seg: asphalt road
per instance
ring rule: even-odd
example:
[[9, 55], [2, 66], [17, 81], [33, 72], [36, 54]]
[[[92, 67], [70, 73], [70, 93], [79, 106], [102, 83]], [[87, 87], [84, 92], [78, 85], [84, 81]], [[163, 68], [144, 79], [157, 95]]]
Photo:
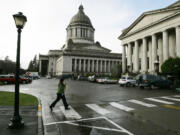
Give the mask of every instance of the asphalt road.
[[[117, 84], [102, 84], [92, 83], [85, 81], [77, 81], [67, 80], [65, 81], [68, 86], [66, 92], [66, 97], [71, 109], [66, 111], [65, 111], [63, 106], [62, 101], [58, 102], [53, 111], [54, 112], [50, 112], [49, 107], [50, 103], [56, 98], [56, 94], [58, 81], [57, 79], [45, 79], [34, 80], [32, 84], [26, 84], [20, 86], [20, 91], [22, 92], [31, 94], [37, 96], [41, 100], [42, 106], [42, 110], [45, 133], [45, 135], [180, 135], [180, 94], [175, 92], [171, 90], [160, 89], [149, 90], [151, 89], [146, 89], [142, 90], [138, 88], [132, 87], [121, 87]], [[8, 85], [4, 86], [0, 86], [0, 90], [9, 91], [14, 91], [14, 85]]]

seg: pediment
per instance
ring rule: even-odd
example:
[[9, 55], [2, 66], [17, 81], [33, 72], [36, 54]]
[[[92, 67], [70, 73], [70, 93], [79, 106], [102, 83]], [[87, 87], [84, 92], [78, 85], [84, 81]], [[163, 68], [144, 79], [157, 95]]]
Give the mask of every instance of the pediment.
[[169, 6], [167, 7], [169, 8], [173, 7], [180, 6], [180, 0], [176, 2]]
[[135, 22], [135, 23], [133, 27], [131, 28], [127, 34], [137, 31], [137, 30], [149, 25], [150, 25], [162, 19], [171, 15], [175, 13], [177, 11], [172, 10], [174, 11], [159, 12], [155, 13], [144, 14], [137, 19], [139, 21]]

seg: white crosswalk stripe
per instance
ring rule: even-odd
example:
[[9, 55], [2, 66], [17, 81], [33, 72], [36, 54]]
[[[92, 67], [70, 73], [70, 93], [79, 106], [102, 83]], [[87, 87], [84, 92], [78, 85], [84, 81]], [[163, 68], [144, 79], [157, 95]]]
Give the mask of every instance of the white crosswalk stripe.
[[111, 102], [110, 105], [112, 105], [112, 106], [121, 110], [127, 111], [127, 112], [135, 110], [133, 109], [135, 108], [131, 108], [121, 104], [119, 104], [115, 102]]
[[78, 114], [80, 113], [77, 113], [70, 105], [69, 107], [70, 109], [69, 110], [65, 110], [64, 107], [65, 106], [60, 106], [60, 109], [64, 115], [67, 119], [81, 119], [82, 117]]
[[176, 97], [180, 98], [180, 95], [174, 95], [174, 97]]
[[162, 98], [174, 101], [176, 101], [180, 102], [180, 99], [168, 97], [160, 97]]
[[103, 108], [96, 104], [86, 104], [86, 106], [98, 113], [104, 115], [111, 113], [109, 112], [111, 111], [107, 111], [109, 110]]
[[157, 106], [153, 104], [149, 104], [138, 100], [131, 99], [133, 100], [129, 100], [127, 101], [133, 103], [147, 107], [155, 107]]
[[175, 104], [172, 102], [166, 101], [153, 98], [143, 98], [147, 100], [156, 102], [166, 104]]

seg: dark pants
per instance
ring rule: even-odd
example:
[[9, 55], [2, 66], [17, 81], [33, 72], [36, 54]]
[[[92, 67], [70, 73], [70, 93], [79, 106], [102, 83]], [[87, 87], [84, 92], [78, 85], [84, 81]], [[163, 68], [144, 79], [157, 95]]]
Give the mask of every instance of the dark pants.
[[50, 107], [54, 107], [59, 100], [62, 99], [65, 109], [66, 107], [67, 109], [68, 105], [66, 101], [65, 94], [59, 94], [58, 92], [56, 100], [50, 105]]

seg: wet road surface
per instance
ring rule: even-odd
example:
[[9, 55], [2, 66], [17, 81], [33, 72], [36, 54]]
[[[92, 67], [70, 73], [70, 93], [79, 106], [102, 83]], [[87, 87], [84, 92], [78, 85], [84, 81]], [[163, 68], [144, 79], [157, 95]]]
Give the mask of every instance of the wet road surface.
[[[22, 92], [31, 94], [39, 97], [41, 101], [42, 105], [42, 111], [45, 133], [45, 135], [180, 135], [180, 94], [169, 90], [158, 89], [152, 90], [147, 89], [141, 90], [141, 89], [132, 87], [132, 88], [121, 87], [117, 84], [100, 84], [92, 83], [84, 81], [78, 81], [66, 80], [68, 87], [66, 93], [67, 102], [70, 104], [70, 110], [64, 110], [62, 102], [63, 101], [59, 101], [51, 113], [49, 109], [49, 106], [56, 97], [56, 95], [58, 80], [56, 79], [42, 79], [38, 80], [34, 80], [32, 84], [26, 84], [20, 86], [20, 91]], [[0, 86], [0, 90], [14, 91], [14, 85], [7, 85], [5, 86]]]

